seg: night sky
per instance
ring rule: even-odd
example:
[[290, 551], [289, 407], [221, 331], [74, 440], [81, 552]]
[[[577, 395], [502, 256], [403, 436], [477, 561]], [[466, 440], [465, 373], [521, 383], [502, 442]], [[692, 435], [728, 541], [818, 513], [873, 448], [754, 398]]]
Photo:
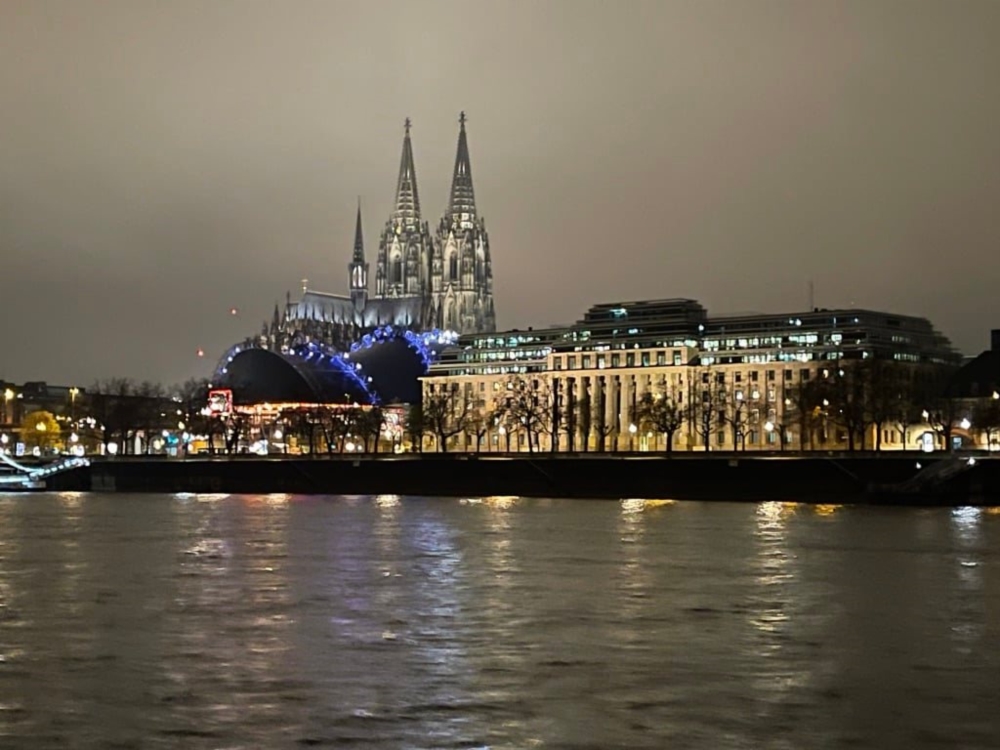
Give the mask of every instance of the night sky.
[[927, 316], [968, 354], [987, 347], [989, 328], [1000, 326], [1000, 2], [833, 1], [545, 2], [360, 2], [0, 0], [0, 378], [82, 385], [117, 375], [170, 383], [208, 372], [225, 347], [258, 330], [276, 303], [308, 277], [311, 287], [346, 293], [357, 197], [361, 196], [370, 262], [393, 198], [404, 120], [410, 116], [423, 217], [435, 226], [447, 201], [460, 110], [466, 110], [476, 198], [490, 234], [499, 327], [570, 323], [595, 301], [694, 296], [714, 312], [802, 310], [811, 279], [818, 307], [861, 306]]

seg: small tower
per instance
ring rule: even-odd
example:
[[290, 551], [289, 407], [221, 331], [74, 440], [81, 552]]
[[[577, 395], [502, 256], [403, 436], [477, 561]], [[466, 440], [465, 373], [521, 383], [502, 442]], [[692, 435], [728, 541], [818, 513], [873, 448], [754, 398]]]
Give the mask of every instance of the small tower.
[[369, 265], [365, 260], [363, 240], [360, 198], [358, 204], [354, 244], [352, 260], [349, 265], [350, 295], [355, 307], [358, 312], [363, 311], [367, 303], [368, 293], [368, 275]]

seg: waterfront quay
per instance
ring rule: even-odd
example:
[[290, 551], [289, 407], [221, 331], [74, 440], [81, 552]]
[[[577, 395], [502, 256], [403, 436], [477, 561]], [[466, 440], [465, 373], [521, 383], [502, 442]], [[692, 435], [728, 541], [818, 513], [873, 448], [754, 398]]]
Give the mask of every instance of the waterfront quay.
[[627, 455], [412, 455], [304, 457], [200, 457], [183, 460], [138, 457], [105, 459], [51, 478], [46, 487], [52, 491], [266, 493], [362, 495], [509, 496], [611, 499], [636, 498], [732, 501], [859, 502], [983, 505], [1000, 504], [1000, 461], [985, 456], [906, 454], [891, 455], [765, 456], [730, 454], [663, 456], [645, 454]]

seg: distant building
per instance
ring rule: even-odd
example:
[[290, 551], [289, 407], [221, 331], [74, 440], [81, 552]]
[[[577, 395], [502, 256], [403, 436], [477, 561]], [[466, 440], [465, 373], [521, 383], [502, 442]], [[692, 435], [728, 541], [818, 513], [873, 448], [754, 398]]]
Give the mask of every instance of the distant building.
[[[541, 415], [533, 439], [529, 434], [530, 417], [511, 423], [495, 417], [480, 440], [486, 450], [527, 450], [530, 439], [539, 450], [661, 450], [663, 437], [640, 425], [639, 406], [645, 394], [667, 398], [687, 412], [687, 418], [673, 445], [679, 449], [777, 449], [789, 447], [835, 448], [847, 439], [830, 424], [803, 412], [801, 393], [808, 382], [835, 377], [864, 361], [893, 362], [912, 366], [958, 364], [959, 358], [946, 338], [925, 319], [877, 311], [848, 309], [779, 314], [710, 316], [696, 300], [672, 299], [594, 305], [579, 322], [567, 327], [464, 335], [456, 347], [446, 350], [424, 379], [424, 406], [444, 392], [465, 410], [472, 409], [481, 419], [495, 415], [512, 388], [528, 388], [533, 399], [551, 404], [551, 414]], [[916, 448], [916, 431], [884, 424], [883, 446]], [[458, 435], [454, 449], [471, 449], [472, 439]]]
[[342, 350], [368, 332], [386, 324], [420, 332], [437, 329], [465, 333], [489, 332], [496, 329], [489, 236], [476, 204], [464, 116], [462, 112], [450, 197], [446, 210], [433, 233], [422, 215], [408, 118], [406, 122], [394, 207], [380, 235], [372, 290], [369, 276], [370, 266], [366, 256], [360, 203], [358, 207], [353, 250], [349, 264], [349, 294], [316, 291], [304, 285], [301, 300], [294, 302], [288, 296], [283, 314], [276, 306], [270, 325], [266, 323], [256, 344], [277, 351], [315, 340]]
[[957, 398], [968, 399], [993, 398], [994, 394], [1000, 393], [1000, 329], [994, 329], [991, 333], [991, 348], [983, 352], [963, 365], [955, 375], [950, 384], [950, 394]]
[[84, 389], [68, 386], [51, 385], [41, 381], [26, 382], [22, 384], [0, 381], [0, 405], [2, 409], [0, 423], [6, 429], [19, 427], [25, 416], [35, 411], [47, 411], [59, 418], [64, 417], [68, 419], [72, 418], [77, 407], [85, 396]]

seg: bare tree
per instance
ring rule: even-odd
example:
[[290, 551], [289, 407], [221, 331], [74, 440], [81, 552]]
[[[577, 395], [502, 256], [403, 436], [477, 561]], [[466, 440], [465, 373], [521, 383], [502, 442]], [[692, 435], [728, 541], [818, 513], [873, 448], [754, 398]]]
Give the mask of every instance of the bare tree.
[[1000, 441], [1000, 400], [992, 398], [987, 401], [979, 401], [973, 409], [973, 424], [986, 438], [986, 448], [989, 452], [995, 444]]
[[470, 402], [459, 392], [456, 384], [451, 389], [425, 394], [422, 409], [422, 417], [426, 430], [435, 435], [439, 450], [446, 453], [448, 449], [448, 442], [451, 438], [464, 432], [470, 415]]
[[672, 455], [675, 434], [680, 430], [687, 418], [687, 413], [681, 406], [668, 395], [660, 393], [654, 394], [646, 391], [640, 400], [637, 409], [637, 416], [644, 429], [660, 433], [665, 436], [665, 450], [668, 456]]
[[593, 422], [593, 406], [591, 394], [588, 390], [584, 391], [577, 400], [575, 407], [576, 416], [574, 420], [577, 427], [583, 452], [589, 451]]
[[513, 376], [506, 382], [506, 390], [502, 397], [502, 405], [512, 424], [518, 429], [524, 431], [527, 438], [529, 452], [534, 452], [540, 449], [540, 435], [550, 433], [552, 414], [551, 408], [552, 396], [547, 380], [537, 377]]
[[922, 405], [922, 415], [933, 430], [943, 442], [945, 450], [950, 453], [953, 449], [952, 433], [963, 409], [961, 402], [952, 396], [951, 383], [956, 368], [949, 366], [932, 366], [917, 372], [916, 401]]
[[692, 380], [689, 386], [689, 392], [687, 408], [687, 419], [702, 442], [703, 449], [706, 453], [711, 450], [711, 437], [716, 431], [718, 423], [717, 419], [721, 398], [721, 393], [714, 372], [709, 368], [703, 368], [701, 375], [701, 383], [696, 383]]
[[890, 360], [872, 358], [862, 362], [857, 367], [857, 375], [862, 381], [866, 404], [866, 421], [875, 428], [875, 451], [879, 452], [882, 447], [884, 425], [898, 423], [900, 416], [900, 410], [905, 399], [903, 394], [907, 386], [905, 374], [898, 363]]
[[418, 403], [416, 404], [411, 404], [407, 409], [404, 421], [404, 430], [411, 444], [417, 453], [422, 451], [423, 437], [428, 429], [425, 418], [422, 404]]
[[593, 429], [597, 442], [598, 452], [605, 452], [608, 438], [615, 434], [615, 425], [608, 417], [607, 399], [608, 395], [604, 378], [598, 378], [596, 398], [593, 399]]
[[733, 439], [733, 449], [739, 451], [745, 451], [747, 435], [749, 430], [749, 411], [747, 400], [738, 393], [734, 393], [733, 397], [721, 398], [720, 405], [724, 423], [729, 425], [732, 431]]
[[466, 424], [467, 433], [475, 439], [475, 452], [480, 453], [482, 442], [495, 422], [495, 416], [484, 407], [476, 407], [470, 414]]
[[385, 417], [381, 407], [376, 405], [356, 413], [355, 417], [354, 430], [361, 439], [363, 447], [365, 453], [371, 452], [378, 453], [378, 443], [385, 424]]

